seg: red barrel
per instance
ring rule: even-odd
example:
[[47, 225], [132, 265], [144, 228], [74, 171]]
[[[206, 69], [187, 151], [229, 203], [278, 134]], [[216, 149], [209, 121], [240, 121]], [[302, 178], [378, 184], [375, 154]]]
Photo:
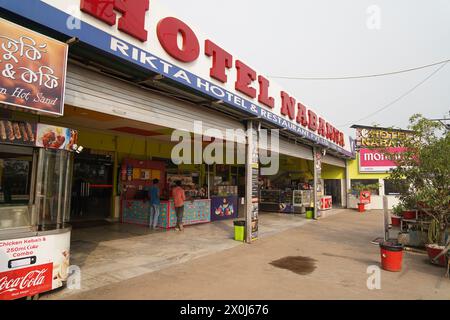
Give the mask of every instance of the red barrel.
[[358, 211], [361, 212], [365, 212], [365, 204], [363, 203], [359, 203], [358, 206]]
[[389, 242], [380, 243], [381, 263], [383, 269], [387, 271], [396, 272], [400, 272], [402, 268], [403, 252], [403, 245], [397, 243]]

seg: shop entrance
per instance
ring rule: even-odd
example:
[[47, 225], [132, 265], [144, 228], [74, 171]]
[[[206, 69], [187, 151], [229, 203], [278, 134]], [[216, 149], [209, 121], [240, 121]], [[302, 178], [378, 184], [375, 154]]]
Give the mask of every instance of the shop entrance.
[[325, 179], [324, 181], [325, 193], [328, 195], [332, 196], [332, 201], [333, 205], [340, 207], [342, 203], [342, 198], [341, 191], [342, 181], [339, 179]]
[[291, 214], [302, 214], [314, 207], [313, 184], [314, 174], [312, 161], [279, 154], [280, 164], [279, 172], [277, 175], [260, 177], [260, 211], [265, 212], [275, 212]]
[[91, 150], [88, 149], [75, 156], [72, 194], [71, 215], [71, 221], [77, 221], [100, 220], [110, 217], [111, 213], [112, 198], [113, 192], [113, 176], [114, 162], [112, 157], [108, 155], [102, 155], [96, 154]]

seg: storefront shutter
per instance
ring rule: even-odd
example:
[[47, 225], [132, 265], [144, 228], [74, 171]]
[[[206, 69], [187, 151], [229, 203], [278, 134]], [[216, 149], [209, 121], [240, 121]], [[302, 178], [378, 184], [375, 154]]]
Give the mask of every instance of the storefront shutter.
[[338, 158], [335, 157], [330, 155], [326, 155], [323, 159], [322, 162], [331, 165], [345, 168], [346, 166], [346, 161], [342, 159]]
[[[313, 155], [312, 148], [308, 146], [299, 144], [295, 144], [294, 142], [291, 142], [283, 138], [280, 138], [279, 143], [279, 153], [285, 155], [287, 155], [293, 157], [300, 158], [308, 160], [313, 160]], [[268, 150], [271, 150], [270, 142], [270, 138], [269, 140], [269, 146], [265, 147], [262, 144], [261, 148]]]
[[149, 123], [175, 129], [185, 129], [192, 132], [195, 120], [203, 122], [203, 130], [214, 128], [219, 130], [224, 134], [226, 129], [245, 129], [242, 123], [216, 111], [188, 102], [181, 101], [160, 95], [128, 83], [69, 63], [66, 85], [65, 103], [69, 105], [143, 122]]

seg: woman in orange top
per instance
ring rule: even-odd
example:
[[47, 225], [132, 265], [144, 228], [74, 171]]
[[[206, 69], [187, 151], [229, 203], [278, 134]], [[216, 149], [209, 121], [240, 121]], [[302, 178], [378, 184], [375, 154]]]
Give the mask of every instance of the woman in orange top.
[[184, 203], [186, 199], [185, 193], [183, 188], [181, 188], [181, 181], [176, 181], [176, 186], [173, 190], [172, 193], [174, 200], [175, 209], [177, 217], [177, 224], [175, 230], [182, 231], [183, 231], [183, 221], [184, 207]]

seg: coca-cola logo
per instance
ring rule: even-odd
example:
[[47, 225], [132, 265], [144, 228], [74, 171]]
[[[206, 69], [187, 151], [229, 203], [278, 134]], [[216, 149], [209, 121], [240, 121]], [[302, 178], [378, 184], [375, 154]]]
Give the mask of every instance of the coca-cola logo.
[[50, 290], [52, 286], [52, 263], [44, 265], [21, 269], [16, 270], [3, 273], [0, 273], [0, 300], [5, 299], [17, 298], [29, 295], [33, 295], [45, 291]]
[[43, 269], [41, 270], [37, 270], [28, 272], [25, 276], [22, 277], [9, 279], [8, 276], [6, 276], [0, 279], [0, 295], [5, 291], [11, 291], [20, 289], [29, 288], [35, 286], [42, 285], [45, 280], [45, 274], [48, 269]]

